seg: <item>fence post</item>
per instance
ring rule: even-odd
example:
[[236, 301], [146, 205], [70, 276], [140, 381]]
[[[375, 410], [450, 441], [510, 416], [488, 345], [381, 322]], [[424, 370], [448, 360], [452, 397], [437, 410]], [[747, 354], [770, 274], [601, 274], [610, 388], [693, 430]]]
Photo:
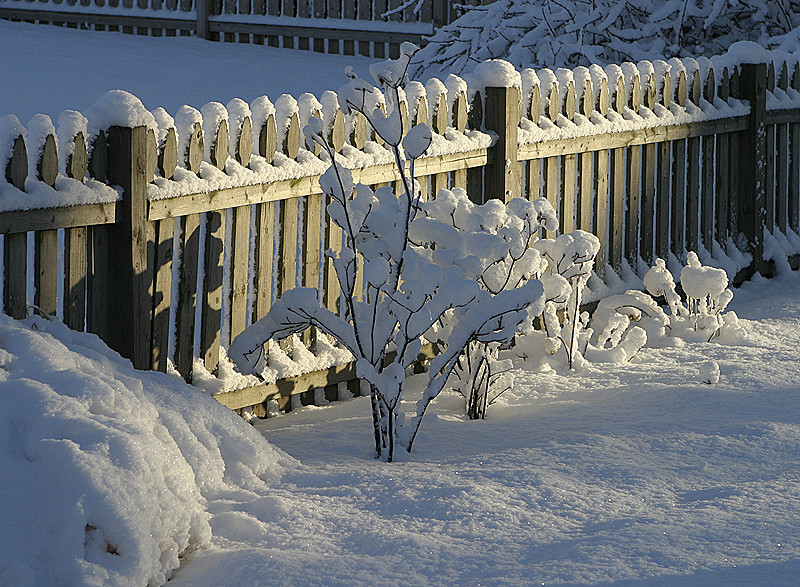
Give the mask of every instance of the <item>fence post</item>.
[[196, 35], [198, 38], [207, 39], [209, 38], [209, 7], [208, 0], [194, 0], [196, 9]]
[[739, 186], [738, 221], [739, 230], [746, 238], [753, 258], [751, 271], [760, 272], [764, 271], [763, 250], [763, 235], [766, 224], [766, 191], [767, 167], [766, 112], [767, 64], [742, 64], [739, 82], [739, 97], [749, 102], [751, 107], [748, 128], [740, 133], [740, 153], [747, 154], [738, 161], [738, 182]]
[[486, 87], [486, 102], [484, 112], [485, 128], [498, 135], [498, 139], [494, 146], [490, 148], [484, 178], [485, 200], [489, 198], [498, 198], [507, 202], [514, 197], [521, 197], [521, 176], [518, 158], [518, 130], [521, 114], [521, 101], [520, 90], [515, 87]]
[[[117, 206], [117, 223], [108, 226], [106, 242], [108, 253], [102, 256], [106, 261], [95, 269], [105, 276], [104, 299], [94, 301], [108, 307], [106, 324], [99, 324], [99, 334], [110, 347], [131, 360], [137, 369], [150, 369], [151, 350], [153, 266], [149, 261], [155, 246], [152, 223], [147, 221], [148, 145], [148, 131], [146, 127], [129, 128], [114, 126], [108, 130], [108, 183], [121, 186], [123, 190], [123, 199]], [[95, 279], [102, 279], [102, 275], [96, 275]]]

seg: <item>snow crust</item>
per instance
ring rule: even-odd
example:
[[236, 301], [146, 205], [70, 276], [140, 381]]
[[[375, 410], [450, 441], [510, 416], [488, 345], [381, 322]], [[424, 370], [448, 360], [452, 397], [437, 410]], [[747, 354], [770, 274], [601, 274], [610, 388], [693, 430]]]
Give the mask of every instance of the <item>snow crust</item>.
[[83, 133], [85, 141], [88, 134], [88, 119], [79, 112], [71, 110], [66, 110], [60, 114], [58, 119], [57, 142], [59, 161], [59, 171], [64, 172], [68, 160], [74, 151], [74, 140], [78, 133]]
[[89, 120], [94, 135], [97, 130], [105, 130], [113, 126], [129, 127], [144, 126], [157, 132], [159, 128], [155, 118], [144, 106], [140, 99], [129, 92], [122, 90], [112, 90], [99, 97], [95, 103], [86, 111], [86, 116]]
[[223, 498], [244, 499], [266, 493], [293, 460], [272, 447], [243, 420], [207, 396], [173, 376], [137, 371], [93, 335], [73, 332], [60, 324], [35, 318], [19, 322], [0, 316], [3, 347], [0, 351], [0, 461], [4, 488], [0, 504], [0, 546], [0, 584], [22, 587], [52, 585], [162, 585], [190, 551], [211, 546], [210, 502]]

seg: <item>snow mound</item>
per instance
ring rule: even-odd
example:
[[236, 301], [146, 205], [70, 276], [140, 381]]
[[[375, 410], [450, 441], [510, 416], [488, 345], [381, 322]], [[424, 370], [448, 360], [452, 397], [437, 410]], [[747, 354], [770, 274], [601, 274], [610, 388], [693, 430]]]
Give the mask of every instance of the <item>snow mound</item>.
[[138, 371], [94, 336], [72, 331], [62, 325], [35, 317], [19, 323], [0, 315], [0, 469], [3, 481], [3, 498], [0, 502], [0, 585], [160, 585], [167, 581], [186, 553], [210, 545], [211, 531], [206, 503], [218, 496], [264, 491], [279, 478], [291, 459], [270, 446], [256, 431], [227, 408], [173, 376]]

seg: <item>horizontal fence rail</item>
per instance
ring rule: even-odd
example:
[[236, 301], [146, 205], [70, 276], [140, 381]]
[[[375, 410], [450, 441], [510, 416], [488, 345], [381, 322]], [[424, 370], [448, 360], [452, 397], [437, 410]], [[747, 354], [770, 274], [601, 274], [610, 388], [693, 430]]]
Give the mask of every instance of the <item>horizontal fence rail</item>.
[[0, 0], [0, 18], [12, 20], [151, 36], [196, 36], [216, 41], [267, 44], [271, 46], [349, 55], [357, 54], [379, 58], [399, 56], [399, 45], [405, 41], [424, 44], [426, 36], [432, 35], [435, 28], [449, 23], [458, 16], [458, 6], [491, 3], [487, 0], [426, 0], [417, 6], [404, 0], [124, 0], [24, 0]]
[[[276, 298], [298, 284], [314, 288], [327, 308], [339, 312], [339, 285], [325, 251], [342, 248], [342, 233], [328, 218], [318, 180], [329, 164], [317, 150], [301, 144], [302, 128], [311, 117], [320, 117], [339, 162], [352, 169], [355, 181], [375, 187], [395, 184], [399, 178], [390, 155], [361, 114], [344, 115], [335, 94], [292, 96], [208, 104], [199, 111], [184, 105], [173, 117], [161, 108], [149, 112], [129, 93], [110, 92], [87, 117], [69, 110], [59, 117], [57, 128], [47, 116], [37, 115], [25, 127], [11, 115], [0, 118], [0, 233], [4, 234], [2, 294], [5, 312], [19, 319], [35, 312], [60, 318], [72, 328], [94, 332], [141, 369], [174, 370], [234, 409], [250, 408], [264, 416], [268, 401], [278, 400], [280, 409], [360, 394], [354, 368], [345, 352], [310, 330], [286, 345], [270, 344], [271, 379], [263, 383], [235, 375], [224, 354], [233, 337], [267, 313]], [[800, 229], [800, 62], [782, 62], [738, 65], [686, 59], [618, 66], [518, 72], [521, 83], [508, 87], [470, 86], [453, 75], [444, 82], [409, 83], [400, 109], [407, 127], [424, 121], [435, 131], [431, 150], [415, 165], [415, 175], [428, 199], [442, 188], [464, 187], [474, 200], [546, 197], [557, 210], [561, 226], [547, 237], [581, 228], [597, 235], [602, 243], [596, 271], [642, 270], [658, 257], [685, 260], [687, 251], [705, 249], [753, 259], [746, 271], [765, 271], [765, 237]], [[425, 348], [421, 361], [435, 351]]]

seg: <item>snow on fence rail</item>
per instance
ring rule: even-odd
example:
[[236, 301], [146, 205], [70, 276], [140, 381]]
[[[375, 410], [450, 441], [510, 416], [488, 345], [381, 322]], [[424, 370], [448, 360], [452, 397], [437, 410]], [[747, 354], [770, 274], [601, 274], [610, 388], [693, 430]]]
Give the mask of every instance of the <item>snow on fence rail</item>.
[[[246, 326], [265, 315], [277, 295], [299, 284], [316, 287], [328, 308], [339, 311], [338, 283], [323, 250], [340, 248], [342, 236], [325, 212], [317, 179], [329, 163], [300, 145], [301, 128], [312, 115], [322, 118], [332, 144], [356, 181], [375, 186], [399, 180], [385, 150], [359, 115], [343, 116], [336, 94], [289, 96], [207, 105], [199, 111], [184, 106], [172, 117], [161, 108], [149, 113], [130, 93], [110, 92], [85, 114], [66, 111], [55, 126], [42, 114], [23, 127], [14, 116], [0, 117], [0, 231], [3, 235], [3, 297], [5, 312], [19, 319], [34, 310], [59, 317], [73, 328], [94, 332], [139, 367], [166, 371], [170, 362], [187, 379], [215, 392], [219, 400], [235, 410], [255, 405], [261, 415], [268, 400], [279, 399], [282, 409], [291, 409], [292, 397], [304, 404], [338, 397], [343, 385], [358, 393], [354, 370], [340, 350], [320, 338], [311, 353], [301, 344], [276, 355], [275, 382], [232, 381], [223, 349]], [[470, 86], [458, 78], [407, 86], [401, 114], [414, 123], [428, 122], [435, 132], [431, 153], [416, 162], [415, 174], [430, 197], [443, 187], [465, 187], [473, 198], [547, 197], [559, 212], [561, 233], [580, 228], [597, 234], [603, 244], [598, 268], [632, 266], [671, 254], [684, 260], [687, 250], [742, 247], [754, 258], [749, 271], [764, 270], [764, 231], [798, 231], [800, 204], [800, 62], [733, 65], [718, 61], [671, 61], [587, 69], [506, 71], [507, 87], [481, 87], [479, 75]]]
[[34, 4], [29, 0], [0, 0], [0, 18], [42, 23], [155, 36], [195, 35], [213, 40], [262, 44], [348, 55], [359, 54], [378, 58], [399, 56], [399, 45], [404, 41], [424, 44], [424, 36], [432, 34], [435, 27], [450, 23], [456, 16], [456, 5], [489, 3], [494, 0], [424, 0], [417, 11], [416, 2], [401, 0], [121, 0], [40, 0]]

